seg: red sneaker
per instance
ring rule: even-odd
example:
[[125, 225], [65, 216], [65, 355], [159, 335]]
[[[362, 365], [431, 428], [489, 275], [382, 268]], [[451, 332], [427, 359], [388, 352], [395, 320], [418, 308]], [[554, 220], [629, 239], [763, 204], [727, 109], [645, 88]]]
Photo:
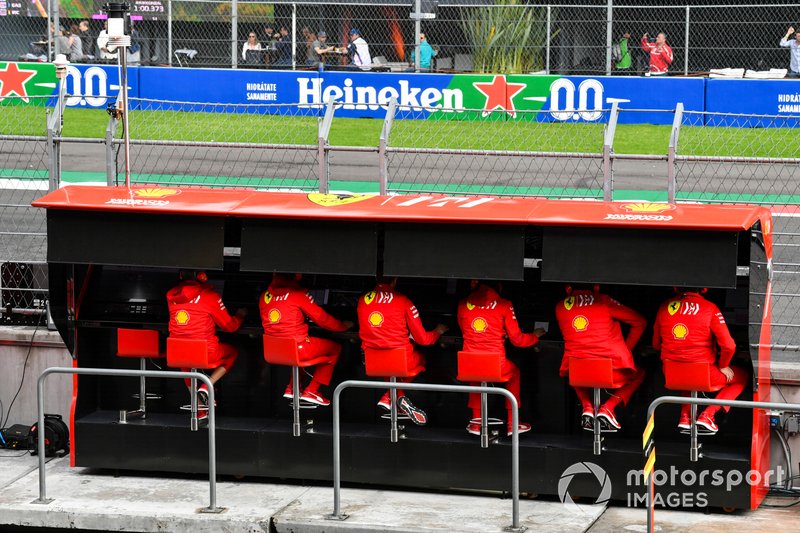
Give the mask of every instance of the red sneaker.
[[584, 408], [581, 417], [581, 425], [582, 429], [590, 431], [594, 430], [594, 408]]
[[466, 428], [469, 434], [481, 436], [481, 425], [478, 423], [470, 422]]
[[597, 415], [600, 420], [605, 420], [608, 425], [613, 428], [617, 430], [621, 429], [621, 425], [612, 411], [603, 405], [599, 410]]
[[684, 431], [682, 430], [689, 431], [691, 428], [691, 419], [689, 413], [684, 413], [686, 414], [681, 414], [678, 425], [678, 429]]
[[406, 396], [403, 396], [398, 399], [398, 406], [411, 420], [411, 421], [417, 425], [425, 425], [427, 422], [427, 416], [425, 412], [414, 405]]
[[287, 385], [283, 394], [283, 397], [287, 399], [292, 400], [293, 398], [293, 387], [291, 383]]
[[[528, 432], [531, 430], [531, 424], [522, 422], [520, 422], [518, 426], [518, 433], [520, 434]], [[508, 428], [507, 434], [508, 436], [512, 436], [513, 430], [513, 426], [509, 424], [507, 430]]]
[[712, 435], [717, 433], [719, 429], [714, 420], [713, 417], [703, 413], [696, 419], [696, 424], [699, 428], [703, 434], [710, 434]]
[[318, 393], [307, 390], [300, 396], [301, 401], [311, 403], [322, 406], [328, 406], [331, 402], [326, 398]]
[[388, 412], [389, 411], [391, 410], [391, 398], [389, 394], [388, 393], [383, 395], [377, 404], [377, 405]]

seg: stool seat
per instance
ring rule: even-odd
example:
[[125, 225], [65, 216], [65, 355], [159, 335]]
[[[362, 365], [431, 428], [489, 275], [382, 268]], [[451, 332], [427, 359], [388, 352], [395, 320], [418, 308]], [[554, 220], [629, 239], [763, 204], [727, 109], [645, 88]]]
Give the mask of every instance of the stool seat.
[[131, 358], [160, 358], [166, 356], [159, 351], [159, 332], [156, 330], [134, 329], [119, 328], [117, 331], [117, 356]]
[[703, 362], [683, 362], [668, 360], [663, 360], [663, 367], [665, 378], [665, 387], [670, 390], [706, 392], [713, 392], [717, 391], [722, 387], [714, 387], [711, 383], [711, 364]]
[[572, 387], [602, 388], [615, 389], [621, 387], [626, 383], [615, 381], [614, 376], [613, 361], [608, 358], [571, 358], [569, 361], [569, 382]]
[[504, 353], [500, 352], [475, 352], [459, 351], [457, 355], [458, 369], [457, 380], [464, 382], [473, 382], [500, 383], [509, 381], [509, 378], [504, 378], [502, 368], [506, 358]]
[[367, 375], [372, 377], [411, 378], [416, 376], [424, 370], [423, 365], [411, 366], [406, 348], [386, 349], [364, 348], [366, 372]]
[[304, 367], [314, 366], [327, 361], [325, 356], [308, 359], [300, 359], [303, 341], [298, 342], [296, 339], [289, 337], [278, 337], [263, 335], [263, 340], [264, 358], [267, 363], [280, 365]]
[[209, 364], [208, 343], [205, 339], [196, 339], [169, 337], [167, 340], [167, 362], [168, 366], [176, 368], [209, 369], [213, 367]]

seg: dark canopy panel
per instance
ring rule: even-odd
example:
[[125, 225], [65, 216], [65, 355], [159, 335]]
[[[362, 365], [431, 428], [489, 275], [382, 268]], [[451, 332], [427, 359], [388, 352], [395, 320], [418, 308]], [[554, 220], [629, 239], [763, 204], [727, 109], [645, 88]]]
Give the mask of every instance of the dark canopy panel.
[[375, 224], [330, 221], [326, 222], [314, 221], [245, 219], [242, 223], [241, 270], [255, 272], [288, 272], [375, 275], [377, 262], [377, 230]]
[[524, 228], [515, 226], [405, 224], [386, 225], [384, 249], [384, 273], [389, 276], [522, 280], [524, 267]]
[[642, 285], [693, 286], [728, 288], [736, 288], [737, 244], [737, 233], [729, 232], [588, 228], [546, 227], [544, 231], [542, 273], [542, 281], [608, 283]]
[[48, 213], [48, 261], [58, 263], [94, 264], [212, 269], [221, 269], [223, 265], [224, 219], [220, 217], [188, 216], [80, 211], [62, 211], [50, 209]]

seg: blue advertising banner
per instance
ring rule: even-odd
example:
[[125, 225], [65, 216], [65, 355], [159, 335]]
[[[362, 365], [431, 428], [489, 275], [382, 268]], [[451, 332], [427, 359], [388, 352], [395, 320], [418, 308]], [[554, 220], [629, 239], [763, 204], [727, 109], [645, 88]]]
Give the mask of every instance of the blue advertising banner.
[[787, 118], [771, 119], [754, 119], [746, 117], [706, 116], [707, 125], [718, 125], [752, 127], [797, 127], [800, 122], [800, 80], [737, 80], [709, 79], [706, 83], [706, 111], [714, 113], [728, 113], [768, 115]]
[[[66, 94], [71, 95], [66, 101], [67, 107], [86, 108], [105, 108], [109, 101], [115, 101], [120, 90], [118, 68], [112, 65], [96, 65], [72, 64], [67, 67], [66, 88]], [[136, 98], [139, 92], [138, 67], [130, 67], [128, 71], [128, 90], [129, 98]]]

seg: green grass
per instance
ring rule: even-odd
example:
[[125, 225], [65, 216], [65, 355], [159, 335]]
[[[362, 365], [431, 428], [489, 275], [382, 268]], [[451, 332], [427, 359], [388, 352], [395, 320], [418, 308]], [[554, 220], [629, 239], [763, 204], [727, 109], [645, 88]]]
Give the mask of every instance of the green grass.
[[[603, 124], [547, 123], [487, 120], [464, 120], [463, 114], [460, 120], [398, 120], [394, 123], [390, 144], [397, 147], [507, 150], [578, 152], [601, 152], [602, 146]], [[171, 111], [133, 111], [130, 116], [131, 138], [142, 139], [287, 144], [316, 144], [317, 118], [267, 115], [177, 112]], [[679, 154], [796, 158], [800, 156], [796, 147], [797, 130], [790, 128], [685, 127], [681, 129]], [[618, 125], [613, 149], [619, 154], [643, 154], [664, 155], [668, 152], [669, 126], [639, 125]], [[336, 146], [378, 146], [383, 120], [334, 118], [330, 135], [330, 144]], [[42, 108], [15, 106], [0, 107], [0, 134], [46, 135], [45, 113]], [[63, 135], [71, 137], [104, 138], [109, 119], [105, 110], [68, 108], [65, 112]]]

